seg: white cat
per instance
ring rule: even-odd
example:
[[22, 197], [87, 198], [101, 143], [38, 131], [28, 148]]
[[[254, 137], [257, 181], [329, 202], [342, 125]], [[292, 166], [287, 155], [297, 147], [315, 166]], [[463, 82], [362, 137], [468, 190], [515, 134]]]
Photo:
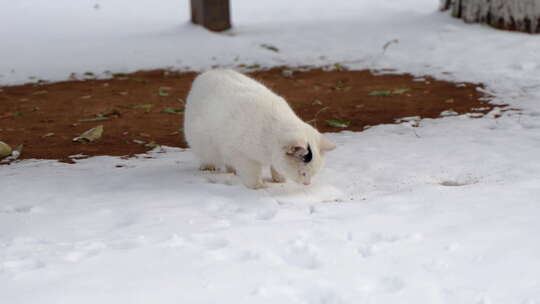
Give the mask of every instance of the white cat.
[[184, 133], [188, 144], [201, 163], [200, 170], [217, 170], [225, 167], [230, 172], [236, 172], [246, 187], [256, 189], [264, 187], [262, 172], [263, 166], [270, 166], [273, 182], [284, 182], [288, 178], [298, 183], [309, 185], [312, 177], [319, 171], [324, 161], [324, 153], [334, 149], [335, 145], [311, 126], [300, 119], [293, 111], [285, 100], [260, 83], [240, 73], [230, 70], [213, 70], [200, 74], [194, 81], [187, 99], [184, 124]]

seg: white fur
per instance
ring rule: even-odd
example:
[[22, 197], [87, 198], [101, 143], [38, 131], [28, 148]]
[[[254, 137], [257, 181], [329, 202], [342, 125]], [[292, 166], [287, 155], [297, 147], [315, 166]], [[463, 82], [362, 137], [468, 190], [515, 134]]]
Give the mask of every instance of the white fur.
[[[276, 182], [284, 182], [287, 177], [298, 183], [309, 184], [313, 176], [319, 171], [324, 161], [324, 152], [332, 150], [336, 147], [315, 129], [298, 118], [285, 100], [260, 83], [240, 73], [230, 70], [211, 70], [200, 75], [195, 79], [188, 97], [185, 111], [184, 132], [187, 142], [201, 162], [201, 169], [215, 169], [226, 168], [230, 172], [236, 172], [245, 186], [255, 189], [263, 187], [262, 170], [264, 166], [271, 166], [272, 179]], [[313, 155], [312, 160], [306, 164], [303, 159], [309, 143]]]

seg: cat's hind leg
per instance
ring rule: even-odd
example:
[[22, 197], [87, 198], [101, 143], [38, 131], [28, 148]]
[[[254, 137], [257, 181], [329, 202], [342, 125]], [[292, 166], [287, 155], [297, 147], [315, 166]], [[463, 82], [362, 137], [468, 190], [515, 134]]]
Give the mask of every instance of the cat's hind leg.
[[194, 147], [194, 151], [198, 157], [200, 162], [199, 170], [204, 171], [219, 171], [221, 168], [223, 163], [219, 153], [210, 149], [195, 149]]
[[233, 166], [227, 165], [226, 166], [226, 172], [229, 173], [236, 174], [236, 170]]
[[204, 171], [219, 171], [221, 167], [221, 162], [218, 157], [218, 155], [213, 153], [204, 152], [202, 153], [198, 153], [199, 159], [200, 159], [200, 163], [199, 170]]
[[234, 161], [234, 167], [239, 177], [244, 185], [249, 188], [254, 189], [260, 189], [265, 187], [264, 183], [262, 179], [262, 170], [263, 166], [258, 162], [252, 160], [246, 159], [238, 159]]

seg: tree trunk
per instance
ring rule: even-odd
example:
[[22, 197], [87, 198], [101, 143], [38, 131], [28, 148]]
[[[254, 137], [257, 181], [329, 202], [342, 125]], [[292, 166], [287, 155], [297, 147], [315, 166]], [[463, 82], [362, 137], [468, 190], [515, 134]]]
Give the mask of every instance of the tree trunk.
[[230, 9], [229, 0], [191, 0], [191, 19], [192, 23], [199, 24], [212, 31], [222, 31], [231, 28], [230, 15]]
[[466, 23], [485, 23], [500, 29], [511, 30], [532, 33], [540, 33], [540, 0], [440, 0], [440, 9], [444, 11], [449, 9], [454, 17], [463, 19]]

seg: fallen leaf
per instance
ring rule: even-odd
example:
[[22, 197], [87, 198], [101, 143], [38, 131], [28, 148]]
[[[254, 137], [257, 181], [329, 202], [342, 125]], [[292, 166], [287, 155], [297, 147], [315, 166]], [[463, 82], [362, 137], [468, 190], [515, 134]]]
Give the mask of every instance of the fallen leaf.
[[335, 86], [333, 86], [333, 89], [337, 91], [349, 91], [351, 88], [351, 86], [348, 86], [346, 83], [346, 81], [339, 80]]
[[250, 70], [259, 69], [261, 66], [259, 64], [253, 64], [245, 67], [248, 69], [252, 69]]
[[43, 138], [48, 137], [54, 136], [56, 134], [52, 132], [51, 132], [49, 133], [48, 133], [42, 136]]
[[440, 116], [444, 117], [451, 116], [455, 116], [460, 114], [452, 109], [447, 109], [449, 110], [442, 111], [440, 114]]
[[37, 91], [32, 94], [34, 95], [43, 95], [48, 93], [48, 91], [46, 90], [39, 90], [41, 91]]
[[328, 120], [326, 121], [329, 126], [339, 128], [344, 128], [348, 127], [350, 123], [349, 121], [335, 120]]
[[172, 114], [178, 114], [183, 112], [185, 110], [182, 108], [165, 108], [165, 109], [161, 111], [161, 113]]
[[9, 118], [9, 117], [13, 117], [13, 113], [11, 112], [7, 112], [5, 113], [0, 115], [0, 119]]
[[391, 40], [387, 42], [383, 45], [383, 52], [385, 52], [387, 48], [391, 45], [395, 43], [395, 44], [399, 43], [399, 40], [398, 39], [394, 39], [392, 40]]
[[121, 115], [120, 111], [117, 110], [117, 109], [113, 109], [98, 115], [99, 116], [109, 117], [112, 116], [116, 116], [120, 117]]
[[137, 144], [141, 144], [141, 145], [146, 143], [146, 141], [134, 139], [132, 141]]
[[337, 86], [333, 88], [337, 91], [346, 92], [351, 90], [351, 87], [349, 86], [345, 86], [341, 87]]
[[101, 116], [98, 115], [97, 117], [93, 118], [81, 119], [77, 121], [81, 122], [96, 122], [109, 120], [109, 117]]
[[369, 93], [368, 96], [388, 96], [392, 95], [392, 91], [388, 90], [377, 90]]
[[[19, 145], [13, 149], [12, 149], [11, 153], [4, 157], [0, 156], [0, 160], [2, 157], [2, 163], [5, 163], [13, 161], [17, 159], [21, 154], [23, 149], [23, 145], [21, 144]], [[0, 143], [2, 143], [1, 141]]]
[[140, 104], [131, 106], [129, 106], [133, 109], [142, 109], [146, 111], [147, 112], [149, 112], [153, 106], [153, 104]]
[[335, 63], [334, 65], [334, 69], [338, 71], [343, 71], [347, 69], [343, 66], [343, 65], [339, 63]]
[[168, 93], [166, 88], [162, 87], [161, 86], [158, 90], [158, 92], [159, 96], [164, 97], [170, 96], [169, 95], [169, 93]]
[[158, 147], [162, 146], [154, 142], [150, 142], [150, 143], [143, 145], [148, 148], [153, 149], [157, 147]]
[[455, 100], [452, 98], [445, 100], [445, 103], [454, 103]]
[[11, 156], [12, 155], [13, 160], [17, 159], [22, 153], [24, 145], [22, 144], [18, 145], [13, 149]]
[[407, 88], [405, 89], [396, 89], [392, 91], [392, 94], [395, 94], [400, 95], [406, 93], [410, 91], [411, 90]]
[[279, 52], [279, 49], [277, 47], [267, 44], [262, 44], [259, 46], [270, 51], [277, 52], [275, 53]]
[[98, 125], [98, 126], [88, 130], [81, 134], [80, 136], [73, 138], [73, 141], [80, 142], [92, 142], [101, 138], [102, 137], [103, 129], [103, 125]]
[[113, 72], [112, 77], [119, 80], [124, 80], [128, 79], [128, 75], [124, 73], [114, 73]]
[[281, 71], [281, 75], [284, 77], [289, 78], [293, 77], [294, 71], [290, 69], [286, 69]]
[[8, 156], [11, 155], [12, 151], [13, 151], [11, 147], [7, 144], [1, 141], [0, 142], [0, 158], [3, 158]]

